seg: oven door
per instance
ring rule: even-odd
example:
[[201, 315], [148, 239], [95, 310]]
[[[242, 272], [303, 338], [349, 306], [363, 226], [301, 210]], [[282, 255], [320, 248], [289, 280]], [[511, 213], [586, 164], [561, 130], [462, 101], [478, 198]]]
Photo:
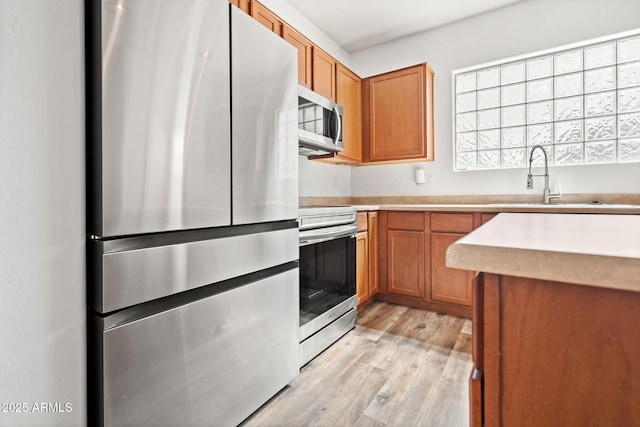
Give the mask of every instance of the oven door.
[[349, 225], [310, 230], [300, 232], [300, 340], [302, 341], [332, 322], [357, 305], [356, 286], [356, 248], [355, 235], [357, 231], [357, 225]]

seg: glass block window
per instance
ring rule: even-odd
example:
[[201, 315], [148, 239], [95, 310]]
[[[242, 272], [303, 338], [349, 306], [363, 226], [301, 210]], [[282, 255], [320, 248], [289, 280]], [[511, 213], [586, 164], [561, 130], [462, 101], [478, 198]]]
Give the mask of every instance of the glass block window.
[[[640, 162], [640, 32], [636, 31], [631, 33], [521, 57], [488, 65], [454, 72], [454, 171], [517, 168], [528, 167], [529, 153], [534, 145], [542, 145], [547, 153], [549, 164], [554, 166], [634, 162]], [[534, 157], [534, 166], [542, 165], [542, 157], [538, 151]]]

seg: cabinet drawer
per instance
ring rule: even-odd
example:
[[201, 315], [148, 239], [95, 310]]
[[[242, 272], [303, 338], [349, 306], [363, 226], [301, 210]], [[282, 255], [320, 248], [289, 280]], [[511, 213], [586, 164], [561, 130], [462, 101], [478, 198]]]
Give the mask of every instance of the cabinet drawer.
[[447, 232], [466, 233], [473, 230], [473, 213], [467, 213], [453, 214], [449, 213], [431, 213], [431, 231], [440, 232]]
[[389, 212], [388, 217], [388, 228], [391, 229], [418, 231], [423, 231], [425, 228], [425, 216], [423, 212]]
[[356, 222], [359, 232], [368, 230], [368, 219], [367, 212], [359, 212], [357, 213]]

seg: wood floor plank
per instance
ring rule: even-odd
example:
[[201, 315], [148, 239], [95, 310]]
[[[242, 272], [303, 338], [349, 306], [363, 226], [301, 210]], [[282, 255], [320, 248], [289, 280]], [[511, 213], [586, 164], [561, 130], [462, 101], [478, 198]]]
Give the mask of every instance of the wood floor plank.
[[404, 315], [409, 309], [408, 307], [383, 303], [376, 303], [369, 306], [362, 312], [358, 316], [358, 324], [354, 332], [355, 334], [371, 340], [376, 341]]
[[472, 324], [471, 319], [466, 319], [463, 327], [461, 331], [463, 334], [467, 334], [471, 335], [472, 333]]
[[467, 319], [375, 301], [359, 314], [357, 328], [350, 332], [304, 367], [299, 375], [281, 392], [243, 423], [242, 427], [271, 426], [320, 426], [360, 427], [425, 426], [468, 426], [468, 377], [471, 370], [471, 335], [462, 331], [468, 331]]
[[462, 319], [450, 316], [445, 316], [412, 308], [405, 318], [388, 331], [381, 340], [390, 335], [402, 338], [397, 341], [396, 352], [406, 353], [402, 362], [393, 367], [388, 380], [374, 402], [365, 410], [365, 414], [390, 426], [401, 426], [414, 425], [416, 417], [432, 389], [437, 385], [443, 372], [464, 322]]
[[362, 415], [354, 425], [353, 427], [387, 427], [387, 425], [383, 423], [373, 419], [365, 415]]
[[436, 353], [425, 357], [424, 350], [406, 346], [408, 356], [397, 366], [391, 370], [384, 386], [365, 410], [365, 415], [391, 426], [408, 426], [415, 422], [415, 415], [420, 408], [430, 389], [434, 387], [446, 363], [446, 357]]
[[259, 419], [247, 421], [247, 426], [260, 425], [280, 425], [285, 419], [290, 426], [309, 425], [312, 420], [318, 416], [317, 412], [318, 408], [325, 404], [328, 394], [327, 390], [335, 390], [339, 385], [341, 378], [346, 374], [353, 372], [353, 366], [361, 355], [368, 350], [369, 341], [349, 333], [339, 341], [340, 346], [332, 346], [304, 367], [299, 375], [289, 384], [288, 389], [271, 401], [261, 409]]
[[386, 379], [386, 373], [378, 368], [356, 364], [353, 369], [347, 372], [333, 384], [332, 390], [325, 390], [326, 396], [314, 404], [315, 410], [307, 413], [305, 419], [309, 421], [306, 425], [313, 425], [321, 427], [339, 425], [350, 426], [355, 425], [369, 403], [379, 391]]
[[463, 426], [469, 424], [469, 406], [468, 399], [460, 399], [459, 396], [468, 396], [468, 376], [470, 375], [472, 362], [470, 353], [471, 345], [471, 336], [467, 334], [460, 334], [454, 348], [450, 354], [437, 384], [431, 389], [429, 394], [425, 399], [421, 408], [417, 411], [418, 415], [416, 425], [425, 426], [438, 426], [442, 425]]

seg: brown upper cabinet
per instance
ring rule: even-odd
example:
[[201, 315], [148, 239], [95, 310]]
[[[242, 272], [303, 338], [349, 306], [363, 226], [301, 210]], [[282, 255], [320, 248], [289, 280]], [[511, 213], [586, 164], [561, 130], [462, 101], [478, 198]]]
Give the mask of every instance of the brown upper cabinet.
[[250, 0], [230, 0], [230, 2], [243, 11], [248, 14], [250, 14], [250, 4], [251, 4]]
[[343, 135], [344, 148], [342, 152], [329, 155], [319, 156], [315, 158], [324, 162], [340, 164], [359, 164], [362, 160], [362, 112], [361, 79], [354, 73], [331, 56], [315, 45], [301, 33], [283, 21], [276, 15], [260, 3], [254, 0], [230, 0], [234, 4], [242, 8], [243, 3], [247, 3], [247, 9], [252, 17], [298, 49], [298, 83], [328, 98], [337, 102], [344, 108]]
[[313, 49], [313, 65], [312, 90], [336, 102], [336, 71], [337, 61], [332, 57], [318, 47], [314, 46]]
[[336, 95], [337, 103], [344, 107], [343, 134], [344, 150], [336, 156], [342, 159], [345, 163], [349, 162], [360, 163], [362, 159], [362, 135], [361, 80], [357, 75], [338, 62], [336, 74]]
[[277, 16], [268, 9], [261, 4], [255, 1], [251, 1], [250, 15], [256, 20], [276, 34], [281, 37], [283, 36], [283, 22], [279, 20]]
[[359, 164], [362, 160], [362, 135], [361, 80], [357, 75], [340, 63], [338, 62], [336, 68], [336, 102], [344, 108], [343, 119], [343, 130], [342, 128], [344, 146], [342, 151], [329, 156], [323, 156], [318, 159], [328, 163], [341, 164]]
[[300, 84], [310, 89], [312, 88], [312, 66], [313, 44], [305, 37], [295, 29], [286, 24], [283, 24], [283, 32], [282, 37], [291, 44], [298, 49], [298, 80]]
[[363, 144], [362, 151], [364, 163], [430, 160], [434, 159], [433, 122], [433, 71], [427, 62], [418, 65], [367, 78], [362, 81], [363, 101], [362, 109], [363, 121]]
[[256, 0], [229, 0], [234, 4], [249, 14], [259, 22], [298, 49], [298, 83], [338, 103], [344, 108], [343, 135], [344, 149], [339, 153], [315, 157], [315, 160], [337, 164], [370, 164], [434, 159], [433, 125], [433, 69], [426, 63], [367, 78], [363, 80], [292, 27]]

